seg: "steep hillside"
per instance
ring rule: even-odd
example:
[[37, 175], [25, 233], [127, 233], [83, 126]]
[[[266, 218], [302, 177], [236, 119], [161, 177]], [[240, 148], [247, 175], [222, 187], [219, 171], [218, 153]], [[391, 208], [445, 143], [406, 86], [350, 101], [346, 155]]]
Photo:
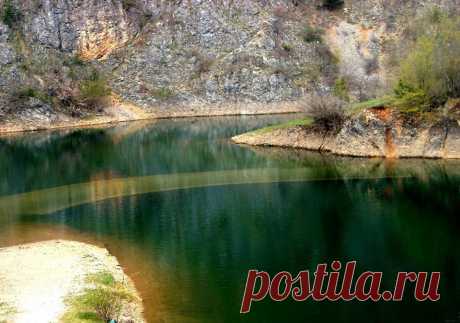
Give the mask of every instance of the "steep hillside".
[[410, 21], [430, 7], [439, 6], [449, 12], [459, 11], [457, 0], [409, 1], [377, 0], [367, 1], [351, 0], [336, 8], [325, 7], [323, 1], [287, 0], [283, 2], [262, 0], [206, 1], [112, 0], [108, 1], [76, 0], [0, 0], [2, 19], [0, 23], [0, 114], [2, 130], [44, 127], [171, 116], [284, 112], [301, 110], [308, 102], [309, 95], [317, 91], [339, 93], [356, 102], [372, 98], [384, 92], [391, 82], [395, 62], [404, 52], [403, 39], [410, 36], [406, 28]]

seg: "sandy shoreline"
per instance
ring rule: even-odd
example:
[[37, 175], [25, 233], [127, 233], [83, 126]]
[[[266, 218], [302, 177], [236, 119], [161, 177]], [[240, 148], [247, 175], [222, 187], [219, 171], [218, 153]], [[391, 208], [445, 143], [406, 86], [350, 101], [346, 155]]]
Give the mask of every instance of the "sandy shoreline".
[[[59, 322], [66, 309], [66, 297], [77, 294], [89, 286], [85, 280], [88, 275], [100, 272], [109, 272], [118, 281], [122, 281], [134, 295], [139, 296], [130, 278], [126, 276], [115, 257], [111, 256], [106, 249], [83, 243], [73, 241], [53, 240], [2, 248], [0, 250], [0, 322], [14, 323], [37, 322]], [[139, 298], [125, 310], [122, 315], [133, 319], [136, 322], [143, 322], [141, 302]]]

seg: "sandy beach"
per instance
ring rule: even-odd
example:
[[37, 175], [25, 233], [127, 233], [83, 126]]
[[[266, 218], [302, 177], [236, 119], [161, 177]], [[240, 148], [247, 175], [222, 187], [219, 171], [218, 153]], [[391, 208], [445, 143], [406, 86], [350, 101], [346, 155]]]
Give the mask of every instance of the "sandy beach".
[[[58, 240], [53, 240], [4, 248], [0, 249], [0, 322], [14, 323], [47, 322], [59, 322], [66, 309], [66, 300], [69, 296], [76, 295], [88, 287], [86, 276], [100, 272], [109, 272], [118, 281], [124, 282], [129, 290], [135, 295], [138, 295], [131, 280], [125, 275], [116, 258], [110, 255], [106, 249], [79, 242]], [[136, 322], [143, 322], [141, 301], [139, 297], [128, 309], [124, 309], [123, 317]]]

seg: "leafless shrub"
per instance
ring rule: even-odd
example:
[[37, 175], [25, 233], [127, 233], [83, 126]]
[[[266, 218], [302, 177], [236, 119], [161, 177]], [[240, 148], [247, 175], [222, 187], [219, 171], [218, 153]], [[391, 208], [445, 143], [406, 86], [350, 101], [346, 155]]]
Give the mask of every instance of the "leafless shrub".
[[341, 128], [345, 120], [345, 102], [342, 100], [330, 94], [322, 94], [316, 93], [311, 96], [309, 102], [308, 112], [313, 119], [315, 126], [319, 128], [319, 130], [327, 132], [338, 132]]

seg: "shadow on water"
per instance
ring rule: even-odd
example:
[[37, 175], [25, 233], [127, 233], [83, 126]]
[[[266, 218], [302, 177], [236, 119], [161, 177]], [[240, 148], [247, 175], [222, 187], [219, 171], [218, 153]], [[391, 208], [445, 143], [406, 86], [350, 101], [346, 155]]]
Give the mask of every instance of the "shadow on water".
[[[0, 161], [0, 246], [57, 238], [80, 240], [107, 247], [120, 261], [134, 280], [144, 299], [147, 319], [152, 322], [284, 322], [287, 316], [291, 322], [454, 322], [458, 316], [460, 256], [459, 223], [460, 161], [353, 159], [293, 150], [243, 147], [231, 144], [227, 139], [233, 135], [290, 117], [267, 117], [202, 119], [128, 124], [113, 128], [44, 133], [0, 139], [0, 150], [5, 157]], [[239, 310], [247, 269], [254, 268], [271, 272], [313, 269], [322, 262], [335, 260], [358, 260], [359, 270], [384, 271], [384, 287], [391, 288], [396, 271], [442, 271], [441, 301], [434, 303], [416, 303], [408, 293], [403, 303], [337, 303], [292, 302], [274, 303], [267, 300], [254, 304], [250, 314], [241, 317]]]

